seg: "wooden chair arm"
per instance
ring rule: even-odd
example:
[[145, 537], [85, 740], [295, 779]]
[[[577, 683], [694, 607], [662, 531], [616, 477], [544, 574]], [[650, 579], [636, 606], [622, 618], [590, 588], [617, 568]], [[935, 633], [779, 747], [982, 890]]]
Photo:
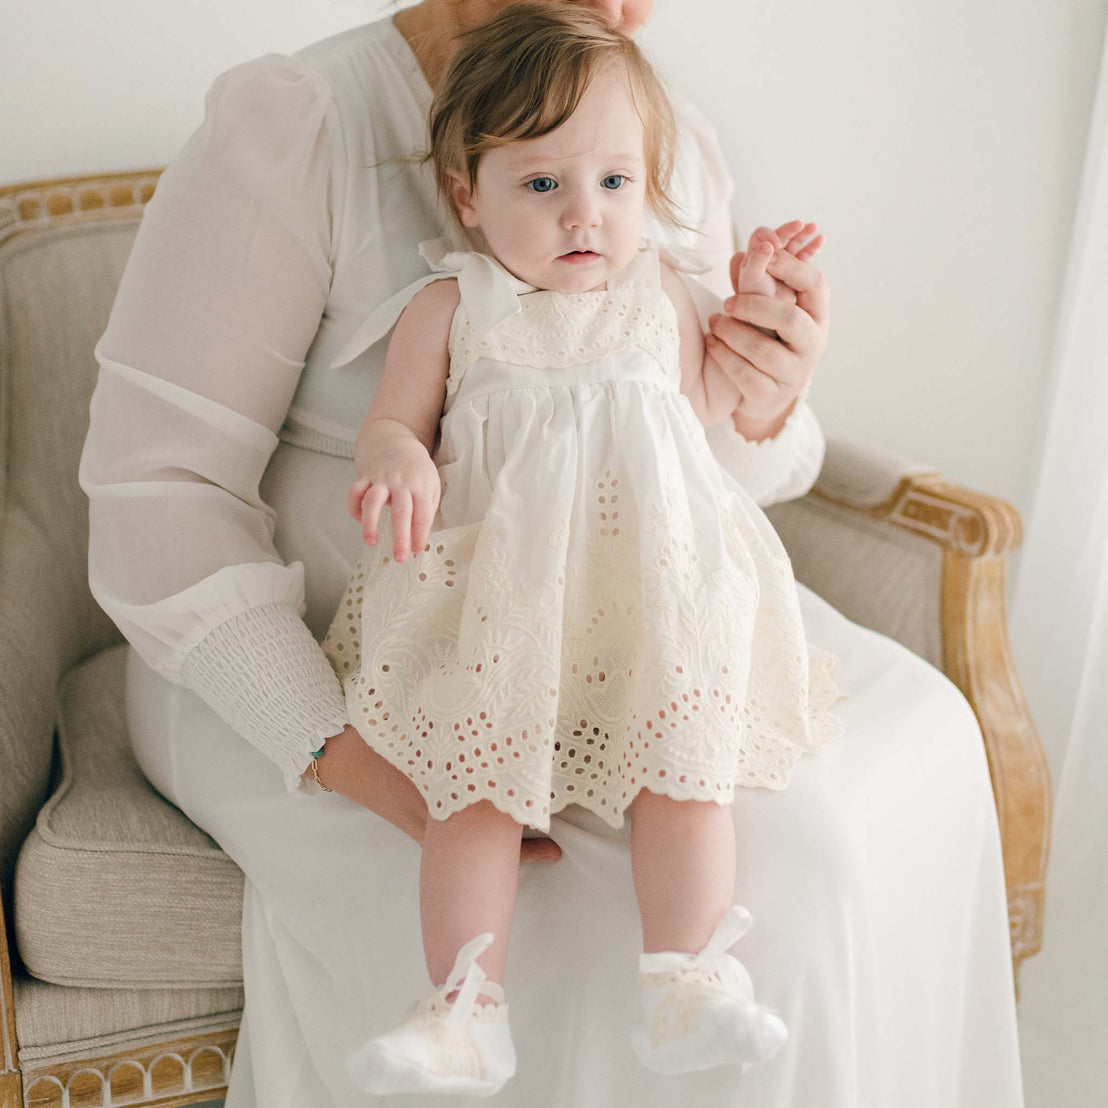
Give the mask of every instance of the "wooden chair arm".
[[1014, 967], [1041, 948], [1044, 885], [1050, 842], [1052, 791], [1048, 761], [1019, 681], [1007, 631], [1006, 558], [1022, 541], [1022, 524], [1016, 508], [1001, 499], [962, 488], [932, 470], [832, 441], [823, 473], [809, 496], [815, 502], [855, 516], [860, 520], [935, 542], [941, 551], [939, 606], [941, 668], [966, 696], [981, 726], [1002, 838]]

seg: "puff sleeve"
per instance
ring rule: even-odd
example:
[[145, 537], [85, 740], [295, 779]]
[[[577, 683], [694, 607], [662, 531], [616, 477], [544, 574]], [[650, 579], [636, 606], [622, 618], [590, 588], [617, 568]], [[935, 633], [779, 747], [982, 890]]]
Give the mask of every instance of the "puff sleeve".
[[205, 121], [165, 172], [145, 213], [106, 328], [96, 348], [100, 369], [79, 477], [90, 502], [89, 578], [93, 595], [145, 661], [168, 680], [191, 688], [280, 768], [289, 789], [297, 789], [311, 753], [348, 721], [339, 682], [304, 622], [304, 566], [283, 563], [273, 544], [274, 516], [258, 489], [324, 309], [331, 277], [331, 218], [341, 155], [336, 115], [327, 83], [295, 58], [269, 55], [226, 72], [207, 94]]

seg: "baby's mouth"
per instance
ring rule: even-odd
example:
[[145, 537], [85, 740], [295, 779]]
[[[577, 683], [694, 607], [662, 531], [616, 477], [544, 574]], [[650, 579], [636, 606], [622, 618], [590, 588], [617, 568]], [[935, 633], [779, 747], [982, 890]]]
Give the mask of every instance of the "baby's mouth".
[[559, 256], [559, 260], [572, 264], [579, 264], [600, 258], [599, 254], [590, 250], [576, 250]]

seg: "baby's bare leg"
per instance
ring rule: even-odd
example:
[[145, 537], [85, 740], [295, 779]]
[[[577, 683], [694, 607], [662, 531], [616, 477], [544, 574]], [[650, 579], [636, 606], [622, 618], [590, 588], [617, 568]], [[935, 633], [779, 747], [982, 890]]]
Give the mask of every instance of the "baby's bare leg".
[[426, 964], [434, 986], [443, 985], [462, 946], [482, 932], [493, 932], [495, 943], [476, 960], [490, 981], [503, 985], [518, 882], [522, 826], [486, 800], [459, 811], [443, 821], [428, 819], [423, 837], [421, 868], [421, 915]]
[[697, 953], [702, 950], [733, 900], [736, 854], [732, 809], [712, 802], [678, 801], [643, 789], [631, 804], [631, 850], [632, 872], [641, 914], [644, 953], [671, 951]]

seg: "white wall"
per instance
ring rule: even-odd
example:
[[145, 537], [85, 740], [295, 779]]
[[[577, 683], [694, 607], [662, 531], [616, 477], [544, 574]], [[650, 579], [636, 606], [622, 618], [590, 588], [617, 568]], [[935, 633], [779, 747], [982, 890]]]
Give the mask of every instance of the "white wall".
[[[821, 262], [835, 290], [832, 339], [814, 387], [813, 403], [827, 430], [936, 464], [952, 479], [1005, 496], [1028, 511], [1050, 346], [1108, 0], [899, 0], [796, 0], [770, 5], [752, 0], [660, 0], [645, 41], [667, 74], [716, 121], [738, 183], [735, 216], [743, 231], [796, 216], [818, 219], [830, 238]], [[213, 76], [238, 61], [272, 50], [285, 51], [374, 17], [386, 7], [380, 0], [194, 0], [188, 4], [124, 0], [77, 6], [64, 0], [9, 5], [0, 44], [0, 182], [163, 165], [201, 119], [204, 93]]]
[[165, 165], [203, 118], [203, 95], [214, 77], [230, 66], [267, 52], [290, 52], [316, 39], [375, 17], [386, 5], [380, 0], [98, 0], [94, 3], [52, 0], [19, 3], [5, 1], [0, 53], [0, 181], [7, 182]]
[[689, 4], [663, 0], [649, 28], [675, 84], [694, 98], [716, 121], [737, 182], [736, 217], [742, 230], [795, 217], [819, 219], [829, 237], [820, 261], [833, 287], [833, 335], [813, 387], [813, 405], [829, 433], [866, 441], [939, 466], [950, 478], [1006, 497], [1027, 512], [1040, 430], [1042, 396], [1106, 14], [1103, 0], [883, 0], [798, 0], [712, 4], [721, 15], [711, 26], [687, 20]]

